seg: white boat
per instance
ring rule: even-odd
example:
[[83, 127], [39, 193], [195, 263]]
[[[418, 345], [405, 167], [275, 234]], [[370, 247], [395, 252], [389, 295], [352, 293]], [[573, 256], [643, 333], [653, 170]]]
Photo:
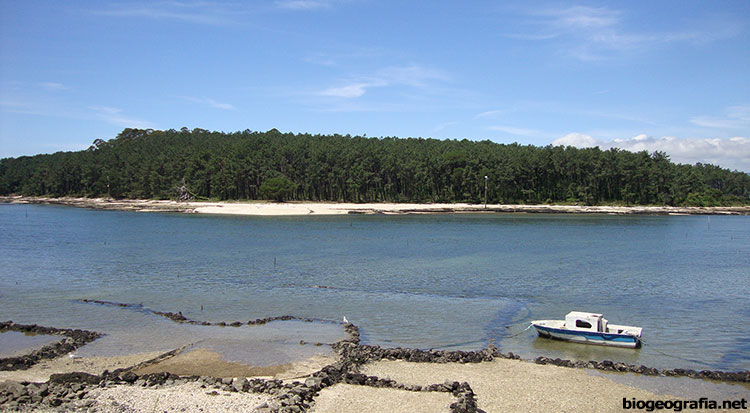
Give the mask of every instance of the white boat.
[[540, 337], [544, 337], [573, 342], [630, 348], [640, 348], [641, 342], [642, 328], [638, 327], [609, 324], [602, 314], [573, 311], [566, 315], [565, 320], [536, 320], [531, 322], [532, 326], [536, 328]]

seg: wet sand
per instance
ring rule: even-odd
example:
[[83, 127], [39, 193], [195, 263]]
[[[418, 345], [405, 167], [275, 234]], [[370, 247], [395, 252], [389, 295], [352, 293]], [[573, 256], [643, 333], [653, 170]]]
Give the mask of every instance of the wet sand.
[[[537, 364], [521, 360], [497, 359], [480, 363], [422, 363], [382, 360], [365, 364], [360, 371], [367, 375], [394, 380], [400, 384], [425, 386], [455, 381], [468, 383], [476, 396], [478, 408], [491, 412], [529, 411], [534, 412], [559, 411], [586, 411], [605, 412], [622, 410], [622, 398], [644, 400], [671, 399], [675, 398], [618, 382], [600, 374], [592, 374], [587, 370]], [[251, 411], [274, 400], [273, 395], [225, 391], [204, 386], [194, 382], [177, 382], [158, 387], [147, 387], [136, 385], [119, 385], [93, 390], [87, 397], [99, 411], [139, 411], [157, 409], [161, 411]], [[449, 405], [459, 400], [451, 393], [416, 391], [339, 383], [322, 389], [316, 397], [311, 411], [319, 413], [408, 411], [419, 412], [450, 411]], [[218, 354], [199, 348], [133, 371], [138, 375], [165, 371], [184, 376], [196, 375], [229, 378], [258, 377], [305, 381], [305, 377], [336, 361], [337, 357], [317, 357], [288, 365], [257, 367], [225, 362]], [[112, 370], [136, 365], [160, 355], [153, 352], [120, 357], [61, 358], [43, 362], [28, 370], [0, 373], [0, 380], [45, 382], [52, 373], [82, 371], [100, 375], [104, 369]]]
[[0, 371], [0, 382], [10, 380], [20, 382], [24, 381], [33, 382], [47, 382], [52, 374], [76, 372], [83, 372], [91, 374], [99, 375], [105, 370], [113, 370], [121, 368], [128, 368], [153, 359], [162, 354], [162, 352], [149, 352], [122, 356], [106, 357], [78, 357], [73, 354], [66, 355], [53, 359], [42, 360], [37, 364], [26, 370], [4, 371]]
[[[447, 380], [468, 382], [476, 395], [478, 408], [491, 412], [504, 412], [525, 411], [530, 412], [567, 411], [574, 412], [621, 411], [623, 397], [643, 399], [667, 398], [644, 390], [616, 383], [609, 379], [590, 375], [583, 369], [573, 369], [549, 365], [539, 365], [519, 360], [498, 359], [493, 361], [474, 364], [449, 363], [445, 364], [423, 363], [416, 363], [383, 360], [366, 366], [364, 373], [392, 379], [407, 384], [427, 385], [431, 383], [442, 383]], [[439, 405], [435, 405], [435, 411], [441, 410]]]
[[165, 372], [182, 376], [190, 376], [194, 375], [225, 378], [244, 377], [261, 377], [281, 379], [288, 379], [306, 376], [336, 361], [336, 357], [315, 356], [302, 361], [277, 365], [263, 366], [251, 366], [245, 364], [225, 361], [219, 354], [207, 349], [196, 349], [145, 367], [134, 369], [133, 372], [138, 375]]

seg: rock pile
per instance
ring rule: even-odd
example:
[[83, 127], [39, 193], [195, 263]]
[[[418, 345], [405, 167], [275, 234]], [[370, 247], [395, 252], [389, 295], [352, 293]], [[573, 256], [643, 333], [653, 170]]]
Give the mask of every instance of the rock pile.
[[83, 373], [68, 373], [70, 374], [53, 375], [47, 383], [34, 383], [24, 382], [20, 383], [9, 381], [0, 383], [0, 406], [10, 410], [40, 406], [58, 407], [63, 406], [74, 406], [79, 409], [91, 407], [96, 401], [86, 398], [91, 386], [99, 383], [99, 377]]
[[451, 362], [466, 363], [475, 363], [492, 360], [496, 357], [507, 358], [517, 358], [511, 353], [505, 356], [498, 352], [496, 348], [492, 345], [481, 351], [457, 351], [427, 350], [404, 348], [382, 348], [378, 346], [364, 345], [342, 341], [334, 345], [334, 349], [340, 352], [343, 357], [348, 358], [360, 364], [383, 359], [394, 360], [402, 360], [412, 362], [447, 363]]
[[563, 367], [578, 368], [587, 368], [608, 371], [628, 372], [654, 376], [680, 376], [729, 382], [745, 382], [750, 383], [750, 371], [728, 372], [716, 371], [708, 370], [698, 371], [687, 369], [669, 369], [661, 370], [651, 367], [633, 365], [620, 362], [614, 362], [609, 360], [597, 361], [573, 361], [565, 359], [555, 358], [556, 359], [540, 356], [533, 361], [537, 364], [549, 364]]

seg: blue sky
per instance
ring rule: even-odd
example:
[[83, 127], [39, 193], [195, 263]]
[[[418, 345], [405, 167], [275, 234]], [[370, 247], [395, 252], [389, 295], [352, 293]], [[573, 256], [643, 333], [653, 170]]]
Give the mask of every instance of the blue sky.
[[706, 162], [750, 172], [750, 1], [733, 1], [517, 2], [475, 1], [299, 0], [217, 2], [205, 1], [28, 1], [0, 0], [0, 157], [85, 149], [97, 138], [110, 139], [126, 127], [165, 129], [186, 127], [225, 131], [278, 129], [282, 131], [380, 136], [451, 138], [540, 145], [559, 144], [667, 152], [676, 163]]

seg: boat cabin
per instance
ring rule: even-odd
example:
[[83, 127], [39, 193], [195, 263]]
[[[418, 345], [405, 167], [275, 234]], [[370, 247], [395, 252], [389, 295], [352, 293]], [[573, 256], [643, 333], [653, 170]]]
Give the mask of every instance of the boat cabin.
[[595, 332], [608, 332], [608, 320], [604, 319], [602, 314], [592, 313], [574, 311], [566, 314], [564, 328], [571, 330]]

